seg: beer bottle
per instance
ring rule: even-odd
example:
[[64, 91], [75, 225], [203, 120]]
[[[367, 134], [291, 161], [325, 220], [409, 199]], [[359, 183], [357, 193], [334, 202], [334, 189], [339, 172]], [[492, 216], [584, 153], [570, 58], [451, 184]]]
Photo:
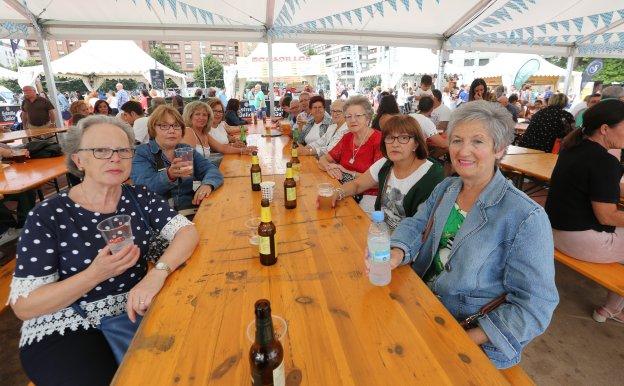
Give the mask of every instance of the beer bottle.
[[247, 145], [247, 144], [246, 137], [247, 139], [246, 131], [246, 127], [242, 125], [240, 127], [240, 141]]
[[291, 161], [293, 172], [293, 178], [295, 181], [299, 181], [299, 177], [301, 168], [301, 164], [299, 159], [298, 156], [298, 147], [293, 146], [291, 150]]
[[292, 137], [293, 139], [292, 144], [292, 148], [296, 148], [300, 145], [298, 145], [299, 135], [298, 128], [294, 127], [293, 126], [292, 133]]
[[255, 340], [250, 349], [249, 353], [249, 357], [252, 379], [252, 386], [285, 386], [284, 357], [283, 348], [279, 340], [275, 337], [269, 300], [261, 299], [255, 302], [255, 315], [256, 319], [255, 323], [256, 327]]
[[287, 162], [286, 177], [284, 181], [284, 189], [285, 205], [286, 209], [292, 209], [296, 208], [297, 204], [296, 197], [296, 182], [293, 177], [293, 171], [291, 162]]
[[252, 191], [261, 191], [260, 183], [262, 182], [261, 170], [258, 159], [257, 152], [253, 150], [252, 155], [252, 164], [250, 169], [251, 179], [251, 185]]
[[267, 266], [274, 265], [277, 261], [276, 240], [275, 236], [276, 232], [276, 228], [271, 219], [271, 213], [268, 199], [262, 199], [261, 204], [261, 222], [258, 228], [258, 234], [260, 239], [259, 246], [259, 255], [261, 264]]

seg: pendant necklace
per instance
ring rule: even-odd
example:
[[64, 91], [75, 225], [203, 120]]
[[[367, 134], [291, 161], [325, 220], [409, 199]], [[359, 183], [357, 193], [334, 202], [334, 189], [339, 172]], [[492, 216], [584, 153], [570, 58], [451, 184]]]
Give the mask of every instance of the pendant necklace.
[[360, 149], [367, 141], [371, 133], [369, 133], [364, 139], [360, 145], [356, 148], [355, 145], [355, 137], [354, 139], [353, 144], [352, 157], [348, 160], [349, 164], [353, 165], [355, 161], [355, 158]]

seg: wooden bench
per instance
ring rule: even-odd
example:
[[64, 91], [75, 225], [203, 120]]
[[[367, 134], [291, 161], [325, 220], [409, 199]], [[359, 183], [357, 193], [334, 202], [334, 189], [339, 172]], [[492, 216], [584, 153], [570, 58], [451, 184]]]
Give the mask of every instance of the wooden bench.
[[610, 263], [606, 264], [602, 263], [595, 263], [587, 262], [573, 258], [555, 249], [554, 256], [556, 260], [583, 275], [591, 279], [606, 288], [624, 297], [624, 265], [617, 263]]
[[501, 372], [505, 378], [511, 385], [516, 386], [525, 386], [536, 385], [532, 380], [524, 371], [520, 366], [521, 365], [517, 365], [507, 369], [501, 370]]

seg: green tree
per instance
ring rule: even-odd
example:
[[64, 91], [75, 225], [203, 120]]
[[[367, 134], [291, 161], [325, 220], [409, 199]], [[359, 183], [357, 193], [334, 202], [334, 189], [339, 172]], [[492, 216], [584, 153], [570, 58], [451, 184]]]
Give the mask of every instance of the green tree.
[[106, 92], [111, 91], [116, 91], [116, 83], [122, 83], [125, 90], [133, 90], [137, 89], [139, 85], [137, 81], [132, 79], [120, 79], [122, 80], [106, 79], [100, 88], [101, 89]]
[[[203, 64], [205, 71], [206, 87], [215, 87], [222, 88], [224, 87], [223, 72], [223, 68], [222, 64], [211, 55], [204, 56]], [[195, 86], [199, 87], [203, 87], [204, 73], [201, 65], [196, 67], [194, 71]]]
[[314, 48], [309, 48], [306, 52], [305, 54], [308, 56], [318, 55], [317, 54], [316, 50], [312, 49]]
[[[150, 56], [158, 62], [163, 65], [177, 72], [182, 72], [181, 68], [174, 62], [169, 54], [164, 50], [162, 46], [154, 46], [150, 51]], [[175, 88], [178, 86], [171, 80], [166, 78], [166, 88]]]
[[[624, 59], [604, 58], [603, 61], [603, 68], [598, 74], [593, 77], [593, 81], [601, 81], [607, 84], [613, 83], [615, 82], [620, 83], [624, 82]], [[577, 57], [574, 66], [574, 71], [584, 71], [586, 68], [595, 58], [587, 57]], [[545, 59], [558, 66], [565, 68], [567, 67], [567, 57], [552, 57]]]

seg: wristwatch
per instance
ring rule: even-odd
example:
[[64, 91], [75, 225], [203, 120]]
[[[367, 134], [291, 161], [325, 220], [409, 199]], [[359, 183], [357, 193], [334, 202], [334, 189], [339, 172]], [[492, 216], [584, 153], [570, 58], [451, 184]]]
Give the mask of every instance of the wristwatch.
[[170, 274], [172, 271], [169, 265], [163, 262], [159, 262], [155, 265], [154, 269], [159, 270], [163, 270], [168, 272], [166, 273]]

